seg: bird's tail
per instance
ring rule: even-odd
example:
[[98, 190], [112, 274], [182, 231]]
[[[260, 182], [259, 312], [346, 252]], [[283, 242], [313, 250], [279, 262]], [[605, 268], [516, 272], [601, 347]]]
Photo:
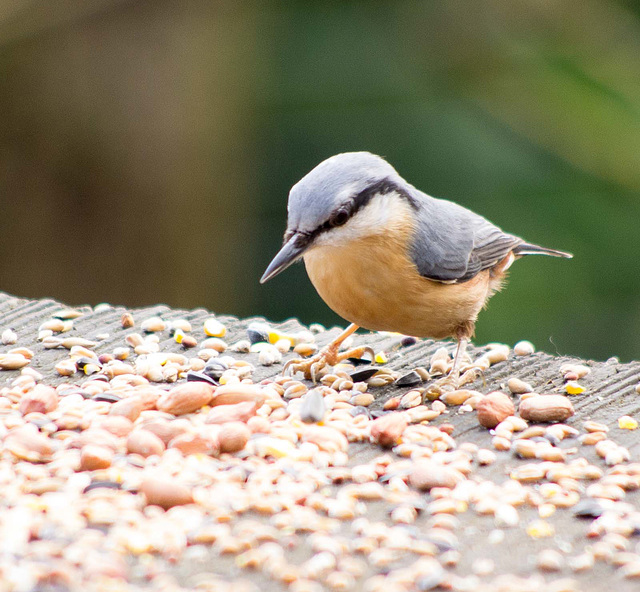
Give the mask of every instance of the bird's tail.
[[543, 247], [528, 243], [522, 243], [513, 249], [513, 254], [517, 256], [532, 255], [543, 255], [566, 258], [571, 258], [574, 256], [569, 253]]

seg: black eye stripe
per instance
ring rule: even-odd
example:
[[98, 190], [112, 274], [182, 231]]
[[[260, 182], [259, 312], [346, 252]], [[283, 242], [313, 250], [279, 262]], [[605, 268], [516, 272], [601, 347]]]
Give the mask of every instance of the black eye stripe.
[[[414, 200], [404, 187], [400, 185], [392, 179], [386, 178], [369, 186], [353, 197], [350, 203], [350, 207], [345, 208], [348, 216], [338, 224], [332, 223], [332, 218], [339, 210], [333, 213], [329, 219], [313, 231], [309, 233], [305, 233], [299, 240], [304, 241], [305, 245], [309, 243], [319, 234], [337, 226], [343, 225], [360, 210], [364, 208], [376, 194], [380, 194], [385, 195], [392, 192], [396, 192], [414, 206]], [[293, 234], [293, 231], [285, 235], [285, 242], [290, 239]]]
[[[345, 223], [359, 211], [367, 205], [375, 195], [380, 194], [385, 195], [394, 191], [399, 193], [404, 196], [406, 192], [396, 183], [389, 179], [385, 179], [371, 185], [359, 193], [352, 199], [348, 212], [348, 217], [340, 225]], [[331, 222], [331, 218], [312, 233], [314, 236], [335, 226]]]
[[295, 235], [296, 237], [295, 246], [299, 247], [303, 247], [310, 243], [313, 237], [311, 233], [305, 233], [298, 231], [290, 230], [285, 233], [283, 240], [283, 245], [287, 243]]
[[354, 205], [353, 213], [354, 213], [366, 206], [370, 201], [374, 195], [379, 194], [385, 195], [394, 191], [403, 194], [404, 192], [395, 182], [389, 179], [384, 179], [368, 187], [355, 196], [353, 201]]

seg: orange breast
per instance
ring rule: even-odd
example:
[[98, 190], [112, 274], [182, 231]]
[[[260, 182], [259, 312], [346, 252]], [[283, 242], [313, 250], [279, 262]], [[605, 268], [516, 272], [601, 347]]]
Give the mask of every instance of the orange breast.
[[370, 330], [387, 330], [420, 337], [442, 338], [455, 335], [458, 328], [469, 323], [473, 326], [479, 312], [495, 288], [496, 278], [491, 278], [488, 269], [462, 284], [445, 284], [420, 277], [416, 267], [407, 255], [408, 237], [398, 232], [357, 239], [347, 246], [334, 247], [326, 246], [313, 247], [304, 256], [307, 272], [314, 286], [327, 305], [345, 319]]

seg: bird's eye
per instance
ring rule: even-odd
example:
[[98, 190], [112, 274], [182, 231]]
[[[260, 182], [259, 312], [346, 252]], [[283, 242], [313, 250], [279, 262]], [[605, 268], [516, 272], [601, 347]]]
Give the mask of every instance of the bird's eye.
[[347, 206], [343, 206], [334, 212], [331, 216], [329, 220], [330, 225], [334, 227], [344, 225], [348, 220], [350, 216], [350, 210]]

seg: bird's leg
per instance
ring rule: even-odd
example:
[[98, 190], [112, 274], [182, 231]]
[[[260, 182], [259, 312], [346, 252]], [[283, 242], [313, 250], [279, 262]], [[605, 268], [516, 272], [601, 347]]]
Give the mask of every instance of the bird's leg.
[[467, 344], [468, 342], [466, 338], [458, 339], [456, 351], [454, 358], [452, 367], [448, 375], [448, 378], [456, 389], [458, 388], [460, 379], [460, 366], [462, 357], [466, 351]]
[[469, 340], [465, 337], [459, 337], [458, 343], [452, 367], [447, 378], [455, 390], [466, 384], [473, 381], [477, 378], [479, 367], [471, 365], [467, 367], [465, 371], [461, 373], [461, 368], [464, 363], [464, 359]]
[[457, 338], [457, 346], [452, 366], [447, 376], [439, 379], [430, 385], [427, 390], [431, 392], [442, 392], [448, 390], [456, 390], [468, 383], [476, 379], [478, 374], [478, 368], [473, 366], [467, 368], [464, 373], [461, 373], [461, 366], [463, 365], [469, 338], [464, 334], [459, 334]]
[[341, 353], [339, 353], [339, 348], [342, 343], [360, 327], [354, 324], [350, 324], [340, 335], [326, 346], [314, 356], [305, 360], [299, 358], [290, 360], [284, 366], [283, 373], [289, 372], [293, 375], [298, 372], [304, 372], [305, 378], [315, 381], [319, 377], [319, 373], [328, 365], [333, 366], [348, 358], [354, 357], [359, 358], [368, 352], [373, 358], [374, 352], [370, 347], [365, 346], [357, 347]]
[[[468, 341], [467, 337], [458, 337], [456, 351], [454, 357], [452, 366], [447, 375], [437, 380], [428, 387], [428, 391], [443, 392], [447, 390], [457, 390], [463, 384], [470, 381], [468, 380], [463, 382], [460, 371], [461, 364], [465, 354]], [[467, 374], [465, 371], [465, 379]]]

